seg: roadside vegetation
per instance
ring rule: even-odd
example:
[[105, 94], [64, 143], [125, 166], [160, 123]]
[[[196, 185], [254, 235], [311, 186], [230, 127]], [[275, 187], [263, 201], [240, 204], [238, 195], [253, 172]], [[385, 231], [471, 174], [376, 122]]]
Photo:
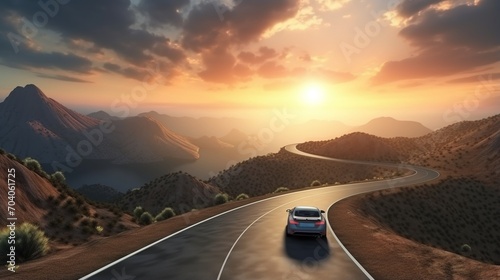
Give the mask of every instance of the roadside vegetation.
[[498, 218], [500, 214], [500, 189], [498, 185], [485, 183], [478, 180], [466, 178], [448, 178], [434, 185], [422, 185], [408, 188], [379, 191], [366, 195], [363, 199], [363, 206], [362, 210], [365, 215], [372, 217], [398, 234], [421, 243], [455, 253], [485, 263], [500, 265], [500, 222]]

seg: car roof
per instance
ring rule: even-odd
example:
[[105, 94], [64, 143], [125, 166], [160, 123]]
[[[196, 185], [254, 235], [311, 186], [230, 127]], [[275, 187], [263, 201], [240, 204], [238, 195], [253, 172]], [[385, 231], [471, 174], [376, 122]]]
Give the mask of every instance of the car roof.
[[320, 210], [316, 207], [310, 206], [297, 206], [293, 209], [298, 210], [305, 210], [314, 211], [318, 211]]

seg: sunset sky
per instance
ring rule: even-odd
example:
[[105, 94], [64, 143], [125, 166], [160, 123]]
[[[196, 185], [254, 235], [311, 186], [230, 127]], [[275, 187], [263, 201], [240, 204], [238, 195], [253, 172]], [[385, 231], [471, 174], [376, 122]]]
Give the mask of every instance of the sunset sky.
[[217, 116], [248, 117], [255, 113], [285, 108], [303, 119], [328, 119], [358, 125], [380, 116], [419, 121], [433, 129], [461, 120], [470, 120], [500, 113], [500, 0], [407, 0], [397, 1], [375, 0], [175, 0], [163, 1], [130, 0], [109, 1], [69, 0], [7, 1], [0, 2], [0, 101], [17, 85], [36, 84], [50, 97], [71, 108], [83, 113], [101, 110], [124, 117], [151, 110], [176, 116]]

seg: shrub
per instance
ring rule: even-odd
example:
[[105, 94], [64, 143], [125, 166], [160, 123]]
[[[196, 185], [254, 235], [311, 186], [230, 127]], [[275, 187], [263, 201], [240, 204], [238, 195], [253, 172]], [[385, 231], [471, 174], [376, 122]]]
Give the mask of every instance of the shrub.
[[142, 225], [148, 225], [154, 222], [154, 218], [153, 217], [148, 211], [144, 212], [140, 215], [139, 222]]
[[218, 193], [214, 198], [214, 204], [216, 205], [220, 205], [228, 202], [229, 200], [229, 196], [227, 194], [223, 193]]
[[51, 175], [51, 182], [55, 185], [62, 185], [66, 184], [66, 179], [64, 175], [61, 171], [57, 171]]
[[236, 198], [236, 200], [239, 200], [248, 199], [249, 197], [247, 194], [243, 193], [239, 194]]
[[173, 209], [169, 207], [165, 208], [155, 217], [156, 221], [160, 221], [168, 219], [175, 216], [176, 215]]
[[289, 189], [285, 187], [280, 187], [276, 189], [273, 193], [279, 193], [289, 191]]
[[319, 186], [321, 186], [321, 182], [318, 180], [314, 180], [311, 184], [310, 186], [314, 187]]
[[143, 208], [140, 206], [138, 206], [134, 209], [133, 214], [137, 221], [138, 219], [139, 221], [139, 219], [144, 212], [145, 212]]
[[[38, 258], [45, 255], [49, 250], [49, 241], [42, 230], [41, 230], [36, 226], [28, 223], [24, 223], [15, 229], [16, 237], [16, 241], [15, 245], [16, 249], [16, 261], [19, 263]], [[10, 230], [6, 228], [0, 231], [0, 252], [9, 252], [8, 249], [14, 244], [8, 244], [8, 238], [10, 234]], [[0, 256], [0, 260], [5, 264], [8, 259], [6, 254], [2, 253]]]
[[39, 162], [35, 159], [28, 157], [23, 160], [23, 164], [29, 169], [33, 171], [39, 175], [43, 177], [48, 178], [48, 174], [43, 170]]

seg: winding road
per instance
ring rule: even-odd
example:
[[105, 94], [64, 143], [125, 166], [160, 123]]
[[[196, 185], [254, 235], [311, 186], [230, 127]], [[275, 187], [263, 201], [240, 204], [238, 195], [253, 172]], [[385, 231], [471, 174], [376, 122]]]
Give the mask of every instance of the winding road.
[[166, 237], [161, 240], [110, 264], [80, 279], [130, 280], [135, 279], [215, 279], [271, 279], [275, 280], [286, 279], [295, 280], [304, 279], [373, 279], [343, 247], [331, 230], [327, 233], [327, 239], [315, 238], [285, 237], [286, 215], [285, 210], [296, 205], [314, 205], [326, 211], [336, 201], [359, 193], [426, 182], [438, 177], [440, 173], [423, 167], [334, 159], [305, 153], [296, 149], [296, 145], [288, 145], [285, 150], [299, 155], [352, 164], [363, 164], [394, 167], [413, 170], [415, 174], [395, 179], [333, 186], [290, 193], [262, 200], [239, 207], [213, 217]]

